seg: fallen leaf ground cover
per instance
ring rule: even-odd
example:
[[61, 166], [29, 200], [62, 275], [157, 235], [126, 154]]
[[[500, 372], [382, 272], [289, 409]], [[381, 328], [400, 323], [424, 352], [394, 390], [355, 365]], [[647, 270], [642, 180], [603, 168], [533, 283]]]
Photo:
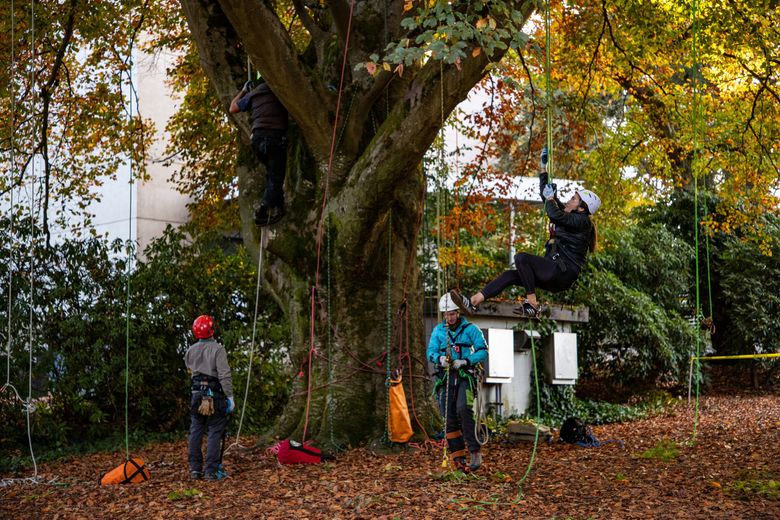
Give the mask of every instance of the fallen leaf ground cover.
[[383, 456], [364, 448], [347, 451], [329, 463], [313, 466], [278, 466], [274, 457], [250, 438], [241, 443], [250, 447], [228, 451], [224, 460], [231, 477], [221, 482], [188, 481], [185, 441], [152, 445], [133, 454], [146, 460], [153, 476], [149, 482], [132, 486], [100, 487], [99, 476], [123, 461], [124, 452], [94, 454], [47, 463], [39, 469], [44, 484], [15, 484], [0, 488], [0, 518], [92, 518], [123, 517], [164, 518], [339, 518], [433, 519], [467, 517], [553, 519], [780, 519], [777, 483], [780, 479], [780, 396], [776, 393], [739, 393], [731, 392], [701, 398], [696, 443], [690, 444], [694, 421], [693, 408], [681, 403], [669, 413], [634, 422], [595, 427], [594, 432], [599, 439], [620, 439], [625, 447], [613, 443], [597, 449], [558, 444], [539, 444], [532, 471], [520, 488], [518, 484], [532, 455], [532, 444], [492, 441], [484, 449], [485, 464], [476, 475], [456, 479], [442, 474], [442, 451], [424, 452], [412, 449]]

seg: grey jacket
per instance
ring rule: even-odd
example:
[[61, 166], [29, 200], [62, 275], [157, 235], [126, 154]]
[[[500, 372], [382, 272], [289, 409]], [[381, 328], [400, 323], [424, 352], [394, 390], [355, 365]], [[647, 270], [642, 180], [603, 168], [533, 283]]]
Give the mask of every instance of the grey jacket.
[[222, 387], [226, 397], [233, 398], [233, 392], [231, 372], [228, 362], [226, 352], [223, 346], [212, 338], [200, 340], [189, 347], [185, 356], [185, 363], [187, 367], [194, 375], [203, 374], [218, 378]]

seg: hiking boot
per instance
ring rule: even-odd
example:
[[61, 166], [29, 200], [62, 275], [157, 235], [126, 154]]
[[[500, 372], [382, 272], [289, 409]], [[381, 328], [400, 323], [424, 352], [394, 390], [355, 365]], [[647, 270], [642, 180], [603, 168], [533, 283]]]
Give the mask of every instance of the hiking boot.
[[193, 480], [199, 480], [203, 478], [203, 473], [199, 471], [191, 471], [190, 474], [190, 479]]
[[255, 212], [255, 224], [260, 227], [272, 225], [280, 221], [285, 216], [285, 210], [283, 204], [282, 206], [270, 207], [262, 203], [261, 205]]
[[220, 469], [213, 473], [208, 473], [204, 474], [203, 479], [209, 481], [219, 481], [224, 479], [228, 476], [226, 471]]
[[482, 464], [482, 456], [480, 451], [470, 451], [471, 458], [471, 462], [469, 466], [471, 472], [478, 470]]
[[453, 462], [456, 470], [465, 473], [469, 473], [471, 468], [467, 465], [465, 457], [457, 457], [453, 459]]
[[454, 304], [464, 313], [468, 315], [472, 314], [476, 311], [476, 307], [472, 304], [469, 297], [463, 295], [456, 289], [452, 289], [449, 293], [452, 299]]

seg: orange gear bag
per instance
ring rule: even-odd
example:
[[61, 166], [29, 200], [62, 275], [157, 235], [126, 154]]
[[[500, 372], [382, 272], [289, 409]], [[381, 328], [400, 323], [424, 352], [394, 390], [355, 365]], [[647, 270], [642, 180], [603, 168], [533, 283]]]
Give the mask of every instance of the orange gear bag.
[[392, 442], [404, 443], [408, 441], [413, 434], [407, 403], [403, 386], [401, 383], [402, 379], [400, 373], [396, 379], [390, 378], [389, 397], [389, 405], [390, 407], [388, 421], [389, 437]]
[[143, 461], [139, 458], [132, 458], [105, 474], [100, 481], [101, 485], [130, 484], [128, 483], [138, 484], [150, 479], [150, 473]]

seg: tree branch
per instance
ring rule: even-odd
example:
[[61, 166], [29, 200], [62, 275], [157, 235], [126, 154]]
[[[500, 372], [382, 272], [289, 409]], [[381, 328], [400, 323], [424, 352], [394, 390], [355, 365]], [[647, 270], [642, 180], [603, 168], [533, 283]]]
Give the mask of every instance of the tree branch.
[[44, 162], [44, 185], [43, 208], [43, 229], [46, 239], [46, 247], [49, 248], [51, 239], [48, 220], [48, 203], [50, 192], [51, 163], [48, 151], [48, 133], [51, 96], [58, 82], [59, 73], [72, 38], [78, 0], [71, 0], [61, 42], [58, 48], [49, 78], [41, 89], [42, 109], [41, 149]]
[[303, 25], [315, 41], [321, 41], [325, 36], [325, 32], [320, 29], [309, 14], [305, 6], [301, 0], [292, 0], [292, 3], [295, 9], [297, 15]]
[[[311, 151], [318, 160], [324, 160], [328, 156], [330, 145], [330, 133], [331, 123], [328, 116], [332, 104], [322, 82], [317, 75], [310, 75], [302, 63], [290, 38], [273, 9], [264, 2], [256, 0], [221, 0], [219, 3], [237, 36], [250, 56], [254, 65], [263, 75], [271, 88], [299, 126]], [[192, 4], [197, 0], [183, 0], [183, 4]]]
[[239, 51], [241, 44], [225, 15], [215, 3], [204, 0], [181, 0], [182, 10], [185, 16], [198, 52], [200, 62], [224, 109], [234, 124], [241, 130], [244, 140], [248, 142], [251, 131], [248, 120], [229, 113], [230, 102], [246, 75], [244, 57]]
[[[403, 189], [404, 181], [410, 181], [399, 176], [415, 171], [420, 158], [433, 141], [441, 126], [442, 108], [446, 117], [469, 92], [484, 74], [488, 59], [483, 55], [463, 61], [460, 70], [453, 66], [441, 68], [441, 63], [433, 60], [427, 63], [410, 84], [405, 98], [399, 101], [372, 141], [352, 168], [352, 173], [341, 193], [335, 198], [332, 205], [335, 211], [339, 211], [344, 226], [351, 228], [345, 232], [359, 238], [355, 242], [357, 256], [370, 256], [371, 240], [362, 234], [368, 230], [361, 222], [379, 221], [393, 202], [404, 197], [397, 197], [397, 191]], [[444, 76], [439, 73], [443, 68]]]

